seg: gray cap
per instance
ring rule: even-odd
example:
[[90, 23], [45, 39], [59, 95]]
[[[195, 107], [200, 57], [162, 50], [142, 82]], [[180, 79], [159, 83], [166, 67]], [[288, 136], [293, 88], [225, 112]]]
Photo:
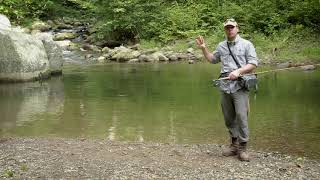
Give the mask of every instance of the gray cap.
[[237, 22], [232, 18], [231, 19], [227, 19], [224, 23], [224, 27], [229, 26], [227, 25], [234, 26], [238, 26]]

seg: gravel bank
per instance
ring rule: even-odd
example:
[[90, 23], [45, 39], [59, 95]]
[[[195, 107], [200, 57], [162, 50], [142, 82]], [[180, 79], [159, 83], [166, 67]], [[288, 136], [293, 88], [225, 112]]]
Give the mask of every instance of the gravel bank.
[[223, 146], [210, 144], [184, 145], [171, 144], [139, 143], [113, 142], [102, 140], [76, 139], [41, 138], [13, 138], [0, 140], [0, 178], [27, 179], [135, 179], [320, 179], [320, 161], [289, 156], [281, 154], [249, 151], [252, 158], [251, 162], [241, 162], [234, 157], [223, 157], [221, 154]]

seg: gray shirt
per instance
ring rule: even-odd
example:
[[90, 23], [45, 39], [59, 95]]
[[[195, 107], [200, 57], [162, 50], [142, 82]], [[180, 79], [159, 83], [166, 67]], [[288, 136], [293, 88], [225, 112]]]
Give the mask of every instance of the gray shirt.
[[[247, 64], [252, 64], [256, 66], [258, 66], [258, 61], [255, 49], [253, 45], [250, 41], [243, 39], [238, 34], [234, 42], [229, 42], [229, 46], [232, 52], [232, 53], [239, 63], [241, 67]], [[212, 61], [212, 63], [216, 63], [221, 62], [221, 69], [220, 73], [229, 73], [237, 69], [239, 69], [238, 68], [230, 53], [229, 48], [228, 50], [227, 40], [226, 40], [218, 44], [216, 51], [213, 52], [214, 57]], [[220, 85], [221, 90], [227, 93], [233, 93], [242, 88], [239, 82], [238, 81], [224, 80], [222, 81], [221, 82], [221, 87]]]

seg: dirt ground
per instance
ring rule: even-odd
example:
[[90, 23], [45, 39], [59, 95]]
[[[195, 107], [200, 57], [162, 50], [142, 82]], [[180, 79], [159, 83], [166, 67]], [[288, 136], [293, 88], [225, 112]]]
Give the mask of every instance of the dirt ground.
[[39, 138], [9, 138], [0, 140], [0, 179], [112, 179], [320, 179], [320, 161], [274, 153], [258, 152], [250, 151], [251, 158], [251, 162], [241, 162], [235, 157], [223, 157], [221, 153], [224, 146], [211, 144], [198, 144], [190, 145], [168, 144], [144, 143], [114, 142], [103, 140], [81, 139]]

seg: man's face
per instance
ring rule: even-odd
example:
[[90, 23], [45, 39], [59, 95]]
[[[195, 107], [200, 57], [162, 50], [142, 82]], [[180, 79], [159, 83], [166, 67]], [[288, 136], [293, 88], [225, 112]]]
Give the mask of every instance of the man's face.
[[239, 30], [237, 26], [227, 25], [229, 26], [226, 26], [224, 27], [225, 33], [229, 40], [230, 39], [234, 39], [236, 37]]

